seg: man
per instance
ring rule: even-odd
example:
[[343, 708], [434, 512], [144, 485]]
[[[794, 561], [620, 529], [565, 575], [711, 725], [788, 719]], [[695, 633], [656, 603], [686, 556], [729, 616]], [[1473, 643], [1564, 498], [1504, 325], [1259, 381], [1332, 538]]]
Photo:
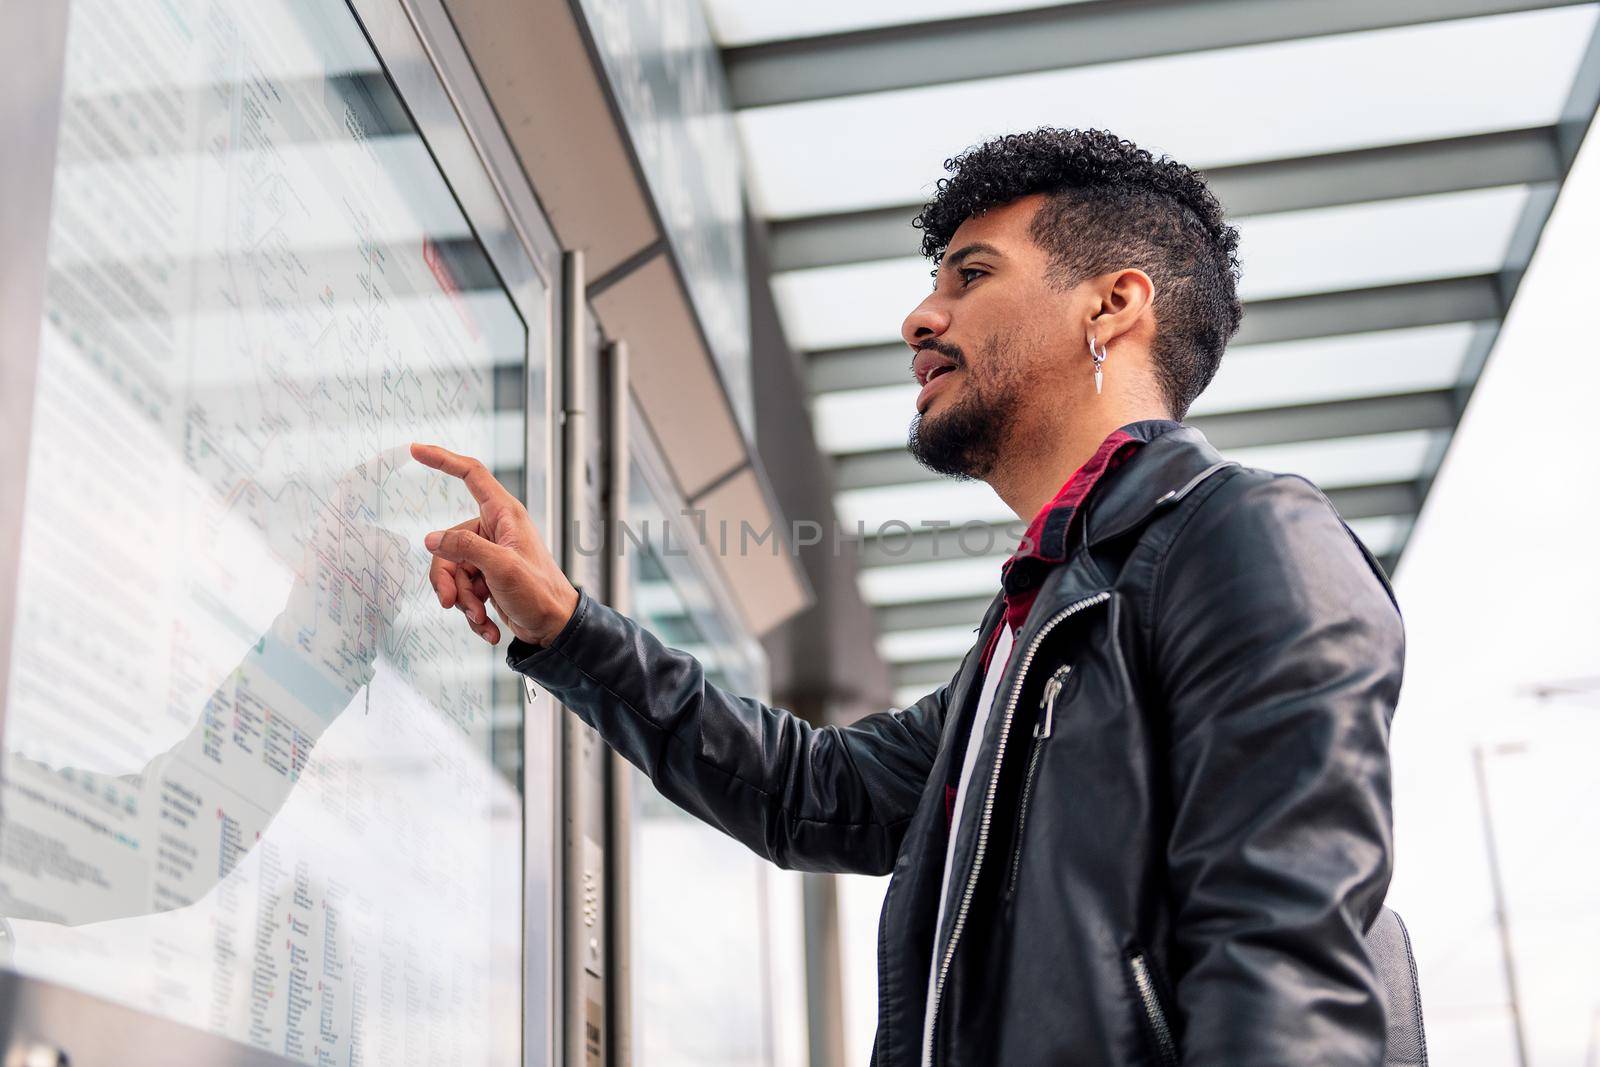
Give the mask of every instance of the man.
[[467, 479], [481, 516], [429, 539], [437, 596], [490, 642], [501, 635], [484, 606], [491, 599], [514, 635], [508, 660], [596, 728], [675, 802], [784, 867], [892, 875], [881, 920], [878, 1064], [1379, 1065], [1385, 1054], [1384, 992], [1362, 937], [1379, 910], [1392, 869], [1387, 734], [1402, 675], [1402, 624], [1382, 572], [1308, 481], [1231, 465], [1180, 419], [1212, 377], [1238, 322], [1236, 235], [1198, 174], [1105, 133], [1046, 129], [997, 139], [957, 157], [918, 220], [936, 284], [902, 326], [920, 389], [909, 447], [934, 471], [986, 481], [1029, 527], [969, 655], [952, 681], [908, 708], [825, 729], [709, 684], [699, 664], [571, 587], [521, 509], [476, 462], [422, 445], [419, 460]]

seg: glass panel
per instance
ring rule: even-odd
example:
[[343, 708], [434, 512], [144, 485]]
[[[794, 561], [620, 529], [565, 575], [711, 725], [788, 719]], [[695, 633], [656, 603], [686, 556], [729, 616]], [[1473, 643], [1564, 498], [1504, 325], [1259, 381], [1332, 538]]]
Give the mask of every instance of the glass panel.
[[1460, 382], [1466, 355], [1487, 326], [1471, 323], [1458, 323], [1290, 342], [1234, 347], [1227, 353], [1213, 382], [1190, 409], [1192, 415], [1341, 400], [1453, 387]]
[[481, 457], [515, 485], [522, 475], [527, 329], [349, 10], [320, 0], [180, 1], [153, 6], [74, 0], [70, 25], [5, 735], [0, 901], [15, 969], [309, 1064], [513, 1063], [519, 1054], [521, 946], [521, 693], [497, 657], [429, 595], [421, 536], [470, 512], [464, 487], [409, 460], [407, 442], [432, 439]]
[[[959, 659], [971, 648], [975, 640], [973, 627], [982, 620], [975, 615], [972, 625], [956, 625], [895, 632], [880, 636], [877, 647], [883, 658], [890, 663], [898, 663], [939, 659]], [[991, 592], [998, 592], [1000, 587], [1000, 572], [997, 564], [993, 570]]]
[[1006, 556], [972, 557], [864, 568], [857, 581], [863, 597], [871, 605], [901, 604], [960, 598], [970, 596], [992, 596], [999, 588], [1002, 564]]
[[895, 688], [892, 693], [893, 707], [898, 708], [907, 708], [934, 690], [938, 686], [926, 685], [909, 685]]
[[[767, 912], [772, 873], [764, 862], [741, 845], [663, 799], [643, 773], [636, 771], [633, 787], [631, 917], [633, 996], [633, 1042], [636, 1062], [647, 1067], [674, 1065], [743, 1067], [774, 1062], [771, 947]], [[717, 599], [684, 548], [694, 536], [675, 523], [637, 465], [631, 481], [628, 549], [636, 619], [666, 644], [693, 654], [705, 669], [708, 680], [737, 693], [759, 695], [764, 688], [760, 655], [717, 606]]]
[[[899, 258], [781, 272], [771, 277], [772, 289], [786, 337], [797, 351], [814, 351], [863, 345], [899, 343], [902, 320], [928, 296], [932, 284], [931, 263], [915, 255]], [[907, 377], [910, 381], [910, 354], [907, 350]]]
[[[1241, 218], [1241, 298], [1251, 300], [1496, 272], [1503, 266], [1507, 247], [1527, 201], [1529, 186], [1517, 186]], [[931, 285], [930, 264], [920, 257], [910, 257], [791, 271], [773, 276], [773, 289], [786, 335], [797, 350], [807, 351], [898, 342], [901, 322], [927, 295]]]
[[1053, 125], [1105, 128], [1200, 168], [1546, 125], [1557, 121], [1596, 22], [1594, 4], [1206, 52], [747, 110], [738, 118], [752, 172], [753, 202], [765, 217], [791, 217], [921, 203], [943, 172], [942, 161], [956, 151], [1003, 132]]
[[1256, 300], [1327, 291], [1337, 291], [1447, 277], [1494, 273], [1502, 267], [1510, 240], [1528, 199], [1529, 186], [1514, 186], [1283, 213], [1240, 219], [1241, 299]]
[[906, 447], [910, 423], [916, 411], [914, 402], [921, 388], [910, 379], [909, 370], [906, 384], [818, 394], [811, 402], [813, 425], [819, 446], [825, 451], [836, 454]]
[[1403, 431], [1375, 435], [1232, 450], [1226, 455], [1246, 465], [1279, 472], [1300, 474], [1325, 489], [1355, 485], [1405, 481], [1419, 478], [1448, 435], [1445, 431]]
[[1349, 527], [1375, 556], [1384, 556], [1399, 550], [1412, 523], [1412, 516], [1377, 516], [1348, 522]]
[[841, 491], [835, 495], [835, 505], [844, 526], [853, 532], [859, 522], [868, 536], [883, 533], [892, 535], [908, 527], [915, 530], [930, 524], [946, 522], [958, 525], [971, 521], [994, 522], [1016, 518], [1002, 500], [983, 482], [959, 482], [944, 480]]
[[717, 42], [725, 47], [859, 30], [873, 27], [908, 24], [984, 15], [1078, 2], [1086, 0], [879, 0], [865, 5], [856, 0], [814, 0], [804, 5], [752, 3], [747, 0], [704, 0]]

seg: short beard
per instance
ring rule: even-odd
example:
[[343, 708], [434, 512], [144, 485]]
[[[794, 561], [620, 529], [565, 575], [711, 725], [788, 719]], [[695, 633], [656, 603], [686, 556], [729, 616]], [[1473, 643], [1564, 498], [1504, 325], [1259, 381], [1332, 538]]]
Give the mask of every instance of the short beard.
[[986, 377], [979, 377], [965, 358], [943, 346], [939, 349], [957, 358], [958, 365], [967, 371], [966, 393], [943, 414], [930, 421], [922, 412], [915, 416], [909, 429], [908, 448], [915, 461], [932, 472], [961, 480], [986, 479], [994, 470], [1021, 405], [1020, 388], [1023, 376], [1012, 361], [1011, 346], [993, 335], [985, 342], [980, 366], [986, 368]]

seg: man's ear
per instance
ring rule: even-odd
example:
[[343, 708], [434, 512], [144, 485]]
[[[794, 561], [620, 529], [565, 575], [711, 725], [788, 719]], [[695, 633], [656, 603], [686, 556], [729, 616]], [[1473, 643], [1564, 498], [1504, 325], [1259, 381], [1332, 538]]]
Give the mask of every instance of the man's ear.
[[1127, 268], [1103, 275], [1091, 281], [1096, 300], [1091, 306], [1088, 330], [1101, 344], [1107, 344], [1132, 330], [1154, 303], [1155, 289], [1153, 282], [1144, 271], [1134, 268]]

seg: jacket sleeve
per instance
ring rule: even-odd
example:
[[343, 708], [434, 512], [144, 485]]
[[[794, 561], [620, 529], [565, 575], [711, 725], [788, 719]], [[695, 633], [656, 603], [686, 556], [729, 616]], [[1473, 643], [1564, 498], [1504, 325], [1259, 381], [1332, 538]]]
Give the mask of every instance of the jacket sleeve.
[[1385, 1016], [1382, 987], [1362, 938], [1381, 905], [1393, 867], [1388, 732], [1401, 681], [1403, 626], [1388, 591], [1324, 497], [1303, 479], [1246, 471], [1232, 478], [1199, 506], [1174, 539], [1154, 585], [1151, 653], [1168, 715], [1173, 820], [1167, 854], [1175, 917], [1173, 973], [1185, 1064], [1243, 1067], [1315, 1063], [1319, 1067], [1378, 1067], [1384, 1055]]
[[573, 617], [552, 645], [542, 649], [514, 640], [507, 654], [510, 665], [544, 687], [634, 765], [644, 771], [667, 799], [782, 867], [813, 871], [886, 874], [892, 869], [902, 837], [927, 782], [943, 722], [945, 686], [908, 708], [868, 716], [847, 727], [814, 727], [793, 713], [724, 691], [707, 680], [702, 665], [689, 654], [665, 646], [639, 624], [581, 593]]

